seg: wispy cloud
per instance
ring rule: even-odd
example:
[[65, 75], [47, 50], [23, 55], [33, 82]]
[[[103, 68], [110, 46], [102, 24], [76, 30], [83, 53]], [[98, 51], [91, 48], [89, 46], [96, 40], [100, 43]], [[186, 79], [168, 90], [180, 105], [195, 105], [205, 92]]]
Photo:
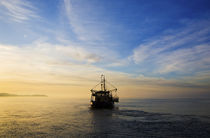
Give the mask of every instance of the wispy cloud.
[[158, 57], [157, 65], [158, 64], [160, 65], [159, 72], [162, 73], [166, 73], [176, 71], [187, 73], [197, 72], [198, 71], [205, 70], [209, 70], [210, 66], [210, 44], [206, 44], [202, 45], [197, 45], [191, 48], [186, 48], [177, 50]]
[[16, 22], [22, 22], [32, 19], [37, 18], [41, 18], [37, 15], [36, 10], [37, 12], [37, 8], [30, 3], [29, 1], [23, 0], [1, 0], [0, 3], [1, 10], [0, 11], [1, 11], [0, 15], [5, 17], [3, 18], [6, 19], [8, 17], [12, 20]]
[[142, 44], [134, 50], [132, 57], [135, 63], [141, 65], [145, 65], [145, 69], [149, 65], [153, 65], [156, 67], [152, 70], [157, 73], [182, 72], [189, 73], [193, 73], [196, 71], [205, 70], [209, 70], [210, 66], [210, 45], [209, 41], [210, 31], [210, 20], [195, 22], [185, 25], [185, 27], [178, 30], [171, 30], [161, 36], [157, 38], [151, 39], [147, 42]]
[[51, 82], [56, 82], [56, 80], [59, 82], [67, 82], [65, 81], [69, 76], [69, 82], [75, 81], [74, 76], [85, 74], [83, 75], [86, 77], [90, 76], [87, 74], [94, 74], [90, 72], [102, 71], [102, 69], [93, 66], [87, 63], [97, 62], [101, 58], [89, 52], [84, 49], [72, 46], [54, 45], [44, 42], [35, 42], [28, 46], [21, 46], [0, 45], [0, 59], [1, 65], [0, 65], [2, 78], [6, 77], [8, 79], [15, 78], [23, 80], [30, 80], [30, 77], [32, 80], [45, 81], [49, 81], [49, 78], [54, 77], [61, 77], [61, 79], [57, 79]]
[[[13, 78], [25, 80], [32, 80], [40, 82], [40, 81], [56, 83], [70, 83], [77, 85], [81, 83], [82, 79], [87, 80], [97, 80], [98, 75], [102, 73], [106, 73], [109, 78], [120, 85], [133, 86], [146, 86], [144, 85], [151, 86], [163, 86], [194, 87], [198, 87], [203, 84], [202, 82], [199, 86], [197, 82], [201, 82], [209, 78], [208, 72], [206, 73], [200, 73], [195, 76], [190, 78], [186, 78], [178, 80], [168, 80], [164, 78], [158, 77], [148, 77], [143, 75], [135, 76], [131, 74], [106, 70], [102, 68], [87, 63], [95, 61], [96, 62], [100, 59], [97, 59], [97, 55], [89, 56], [93, 54], [81, 48], [76, 48], [72, 46], [54, 45], [46, 42], [39, 42], [39, 41], [27, 46], [22, 46], [4, 45], [0, 44], [0, 69], [1, 79], [9, 80]], [[60, 79], [54, 79], [58, 77]], [[86, 83], [88, 81], [83, 81]]]
[[94, 43], [95, 42], [99, 42], [105, 41], [106, 38], [109, 37], [107, 32], [109, 31], [110, 27], [110, 21], [108, 24], [105, 20], [101, 20], [107, 17], [102, 17], [103, 14], [100, 12], [104, 12], [102, 11], [94, 9], [97, 7], [90, 7], [94, 5], [92, 5], [88, 3], [82, 3], [74, 1], [74, 2], [70, 0], [64, 0], [64, 9], [66, 16], [67, 16], [70, 27], [76, 35], [78, 39], [82, 41]]
[[77, 89], [85, 87], [86, 91], [96, 84], [99, 80], [99, 76], [104, 73], [110, 82], [114, 82], [114, 83], [120, 90], [120, 96], [127, 96], [127, 92], [129, 91], [136, 96], [140, 96], [145, 97], [146, 95], [150, 95], [148, 97], [161, 95], [159, 93], [168, 92], [162, 95], [170, 95], [174, 92], [178, 90], [184, 93], [184, 92], [195, 91], [195, 92], [202, 91], [207, 91], [207, 88], [210, 88], [209, 83], [209, 75], [207, 75], [209, 72], [197, 74], [193, 77], [185, 78], [178, 80], [174, 79], [172, 80], [159, 77], [150, 77], [142, 75], [137, 76], [137, 77], [131, 74], [118, 71], [107, 70], [96, 65], [88, 63], [97, 62], [101, 58], [82, 48], [69, 45], [56, 45], [46, 42], [37, 41], [27, 46], [20, 46], [8, 45], [0, 44], [0, 69], [0, 83], [10, 82], [27, 84], [34, 85], [38, 84], [38, 86], [47, 85], [59, 86], [59, 88], [69, 86], [76, 87]]

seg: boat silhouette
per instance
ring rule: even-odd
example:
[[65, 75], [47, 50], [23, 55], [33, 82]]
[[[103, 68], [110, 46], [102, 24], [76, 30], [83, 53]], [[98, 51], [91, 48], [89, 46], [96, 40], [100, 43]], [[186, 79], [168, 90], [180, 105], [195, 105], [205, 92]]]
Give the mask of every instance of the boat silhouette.
[[[103, 75], [101, 75], [101, 79], [100, 83], [98, 83], [95, 87], [90, 90], [91, 92], [91, 98], [90, 103], [91, 101], [91, 107], [96, 108], [111, 108], [113, 107], [115, 102], [119, 102], [119, 97], [117, 95], [117, 88], [107, 81], [105, 80], [105, 76]], [[101, 86], [99, 90], [95, 89], [100, 85]], [[108, 85], [111, 86], [112, 89], [110, 89], [106, 86]]]

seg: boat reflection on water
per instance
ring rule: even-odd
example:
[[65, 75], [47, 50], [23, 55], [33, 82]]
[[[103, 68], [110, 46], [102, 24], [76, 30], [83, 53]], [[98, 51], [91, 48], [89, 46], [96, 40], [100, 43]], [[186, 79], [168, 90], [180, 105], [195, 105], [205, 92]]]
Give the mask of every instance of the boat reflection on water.
[[103, 108], [104, 109], [94, 108], [90, 107], [91, 124], [92, 128], [92, 134], [90, 134], [90, 136], [99, 137], [104, 137], [115, 136], [117, 134], [119, 137], [119, 133], [116, 133], [116, 131], [120, 131], [120, 124], [117, 119], [116, 112], [118, 112], [119, 108], [115, 106], [112, 108], [107, 109]]

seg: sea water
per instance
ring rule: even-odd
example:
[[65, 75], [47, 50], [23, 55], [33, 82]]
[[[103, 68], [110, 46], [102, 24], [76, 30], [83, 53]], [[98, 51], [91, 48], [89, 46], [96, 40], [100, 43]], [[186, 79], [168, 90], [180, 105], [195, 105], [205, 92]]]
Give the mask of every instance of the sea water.
[[121, 99], [119, 104], [118, 104], [112, 109], [91, 109], [89, 105], [89, 99], [80, 99], [41, 97], [0, 97], [0, 137], [210, 137], [210, 99]]

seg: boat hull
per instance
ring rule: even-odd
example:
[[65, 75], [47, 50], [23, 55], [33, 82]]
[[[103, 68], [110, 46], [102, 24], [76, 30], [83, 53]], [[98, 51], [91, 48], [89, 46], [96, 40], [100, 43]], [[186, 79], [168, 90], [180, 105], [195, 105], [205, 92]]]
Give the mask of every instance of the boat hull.
[[100, 102], [92, 101], [91, 103], [91, 107], [94, 108], [113, 108], [114, 106], [114, 102]]

